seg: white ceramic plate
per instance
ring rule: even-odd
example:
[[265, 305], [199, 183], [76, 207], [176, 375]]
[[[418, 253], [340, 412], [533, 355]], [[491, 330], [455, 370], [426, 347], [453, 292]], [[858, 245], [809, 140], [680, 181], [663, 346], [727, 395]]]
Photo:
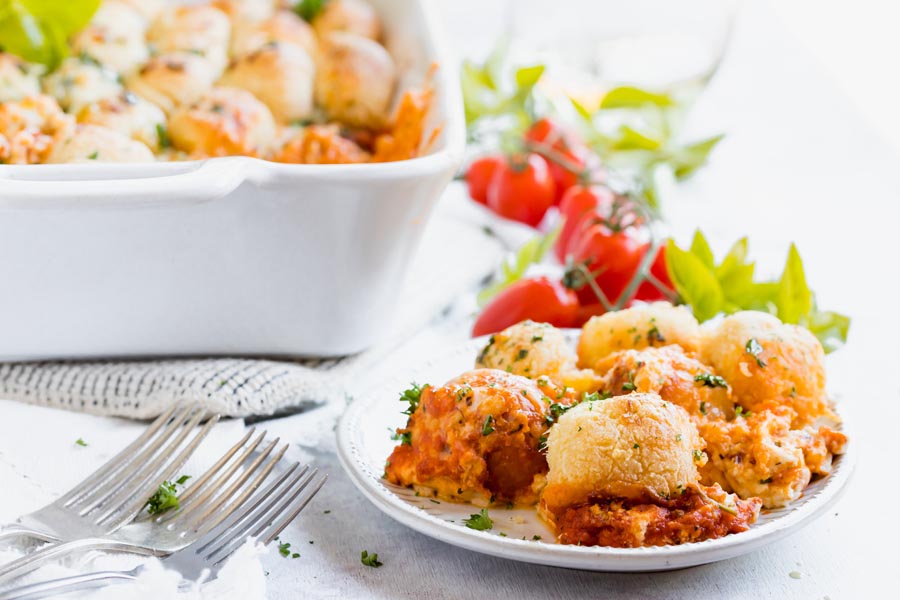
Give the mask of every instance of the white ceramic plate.
[[[835, 502], [847, 484], [853, 469], [855, 445], [852, 434], [847, 454], [836, 458], [832, 475], [811, 483], [801, 499], [788, 508], [764, 511], [750, 530], [718, 539], [675, 546], [628, 549], [563, 545], [555, 543], [553, 534], [533, 509], [508, 510], [498, 506], [488, 509], [494, 525], [492, 530], [483, 532], [467, 528], [461, 521], [480, 509], [470, 504], [457, 504], [416, 496], [412, 490], [390, 484], [382, 479], [385, 462], [397, 442], [390, 439], [392, 431], [407, 422], [397, 395], [412, 381], [440, 385], [473, 366], [477, 353], [487, 340], [483, 338], [473, 340], [392, 379], [353, 401], [341, 419], [337, 433], [339, 457], [350, 478], [365, 496], [386, 514], [403, 524], [426, 535], [457, 546], [495, 556], [538, 564], [601, 571], [651, 571], [675, 569], [723, 560], [747, 553], [795, 532], [821, 514]], [[579, 332], [573, 331], [569, 333], [573, 343]], [[849, 431], [845, 420], [842, 430]]]

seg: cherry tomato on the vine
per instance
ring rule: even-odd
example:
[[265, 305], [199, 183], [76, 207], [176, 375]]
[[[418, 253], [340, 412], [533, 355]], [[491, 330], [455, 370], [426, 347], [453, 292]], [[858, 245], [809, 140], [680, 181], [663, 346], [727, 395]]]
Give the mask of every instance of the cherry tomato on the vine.
[[[674, 285], [669, 276], [665, 261], [665, 245], [661, 245], [651, 265], [650, 272], [656, 279], [672, 293], [674, 293]], [[633, 299], [644, 301], [653, 301], [669, 299], [669, 296], [650, 281], [643, 281], [639, 287]], [[646, 244], [642, 251], [642, 257], [649, 249], [651, 244]]]
[[579, 306], [576, 294], [564, 286], [561, 282], [545, 277], [538, 277], [517, 281], [501, 292], [485, 306], [474, 325], [472, 335], [477, 336], [495, 333], [524, 320], [530, 319], [537, 322], [545, 322], [561, 328], [572, 327], [577, 323]]
[[471, 163], [465, 173], [465, 179], [467, 184], [470, 197], [477, 202], [481, 204], [487, 204], [487, 191], [492, 178], [498, 166], [503, 163], [505, 159], [502, 155], [492, 155], [483, 157], [476, 160]]
[[588, 227], [574, 243], [571, 252], [575, 267], [579, 269], [583, 285], [575, 291], [582, 306], [599, 303], [600, 299], [586, 278], [594, 281], [610, 303], [616, 303], [637, 270], [643, 251], [643, 245], [627, 230], [615, 232], [603, 224], [595, 224]]
[[567, 190], [563, 197], [560, 206], [560, 214], [563, 219], [563, 225], [554, 247], [554, 252], [560, 262], [565, 263], [568, 248], [582, 218], [586, 214], [607, 214], [614, 200], [614, 195], [608, 188], [597, 186], [587, 186], [576, 185]]
[[487, 206], [501, 216], [534, 226], [539, 224], [548, 210], [553, 204], [555, 185], [549, 173], [547, 162], [538, 154], [530, 154], [523, 156], [514, 156], [499, 164], [496, 168], [487, 191]]
[[590, 150], [575, 132], [549, 118], [542, 118], [533, 124], [525, 134], [525, 140], [548, 146], [551, 151], [563, 158], [569, 167], [575, 167], [574, 171], [548, 157], [549, 169], [556, 186], [556, 193], [554, 199], [554, 204], [559, 204], [567, 190], [578, 183], [585, 174]]

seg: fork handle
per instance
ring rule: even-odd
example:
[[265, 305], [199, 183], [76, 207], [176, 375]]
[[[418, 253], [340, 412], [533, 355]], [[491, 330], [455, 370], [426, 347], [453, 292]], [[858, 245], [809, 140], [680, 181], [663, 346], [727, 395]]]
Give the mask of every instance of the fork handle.
[[137, 580], [138, 569], [126, 572], [114, 571], [104, 571], [79, 575], [36, 583], [0, 592], [0, 600], [20, 600], [46, 598], [76, 591], [99, 588], [111, 584]]
[[92, 550], [129, 552], [134, 554], [155, 555], [155, 551], [116, 540], [101, 538], [89, 538], [70, 542], [48, 544], [20, 558], [0, 566], [0, 584], [4, 584], [16, 578], [26, 574], [38, 568], [49, 561], [53, 561], [77, 552], [84, 552]]
[[48, 542], [57, 541], [52, 535], [43, 533], [33, 528], [22, 525], [18, 523], [14, 523], [0, 527], [0, 546], [6, 546], [11, 541], [18, 540], [22, 538], [30, 538]]

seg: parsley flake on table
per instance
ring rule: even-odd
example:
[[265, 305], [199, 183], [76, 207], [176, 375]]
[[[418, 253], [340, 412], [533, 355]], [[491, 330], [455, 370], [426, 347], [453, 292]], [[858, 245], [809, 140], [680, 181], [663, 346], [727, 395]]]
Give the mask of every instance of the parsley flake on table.
[[361, 553], [361, 560], [362, 564], [371, 567], [375, 568], [379, 567], [384, 564], [378, 560], [378, 554], [376, 553], [369, 554], [365, 549]]
[[487, 509], [481, 509], [479, 513], [471, 514], [469, 518], [463, 520], [463, 522], [468, 528], [480, 531], [490, 530], [493, 526], [493, 522], [489, 515]]
[[75, 442], [76, 445], [83, 447], [87, 447], [88, 445], [89, 444], [82, 439], [83, 438], [78, 438]]

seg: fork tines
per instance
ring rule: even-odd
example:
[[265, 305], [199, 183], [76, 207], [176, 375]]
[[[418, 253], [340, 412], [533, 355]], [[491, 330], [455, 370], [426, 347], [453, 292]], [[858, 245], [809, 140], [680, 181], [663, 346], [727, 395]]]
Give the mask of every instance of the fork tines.
[[268, 544], [277, 537], [286, 526], [297, 516], [324, 484], [327, 476], [308, 466], [295, 463], [263, 489], [257, 492], [226, 520], [190, 547], [200, 558], [213, 564], [218, 564], [227, 558], [251, 536], [264, 544]]
[[90, 515], [90, 519], [111, 529], [130, 521], [143, 507], [149, 495], [146, 490], [155, 490], [165, 481], [172, 478], [183, 466], [196, 448], [220, 418], [212, 415], [199, 430], [195, 429], [207, 416], [206, 410], [192, 404], [185, 406], [173, 406], [157, 419], [142, 435], [85, 480], [59, 499], [58, 504], [83, 516]]

